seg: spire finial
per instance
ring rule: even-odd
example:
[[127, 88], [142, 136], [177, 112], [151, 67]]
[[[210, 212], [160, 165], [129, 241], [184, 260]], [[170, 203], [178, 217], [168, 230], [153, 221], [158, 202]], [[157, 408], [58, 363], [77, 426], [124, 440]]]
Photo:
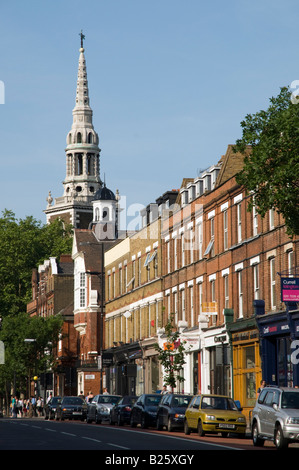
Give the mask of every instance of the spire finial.
[[84, 36], [82, 29], [80, 34], [79, 32], [79, 35], [81, 39], [81, 47], [83, 50], [83, 41], [85, 38], [85, 34]]

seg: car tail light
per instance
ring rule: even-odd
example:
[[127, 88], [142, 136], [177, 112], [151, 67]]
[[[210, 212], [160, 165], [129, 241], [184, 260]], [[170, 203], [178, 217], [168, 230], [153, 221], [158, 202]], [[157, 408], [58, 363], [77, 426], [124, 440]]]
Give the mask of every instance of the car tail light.
[[123, 409], [126, 411], [131, 411], [131, 407], [128, 406]]

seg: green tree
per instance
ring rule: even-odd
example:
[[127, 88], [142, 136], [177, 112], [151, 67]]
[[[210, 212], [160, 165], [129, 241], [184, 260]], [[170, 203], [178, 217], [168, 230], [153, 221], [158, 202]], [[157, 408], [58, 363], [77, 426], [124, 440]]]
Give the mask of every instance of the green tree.
[[50, 224], [43, 225], [32, 217], [28, 217], [18, 220], [12, 211], [5, 210], [0, 219], [0, 314], [2, 317], [10, 314], [16, 314], [26, 311], [26, 305], [31, 299], [31, 283], [32, 269], [51, 256], [59, 257], [63, 253], [70, 253], [72, 245], [72, 232], [70, 226], [65, 228], [59, 219]]
[[[5, 396], [8, 404], [11, 385], [7, 388], [7, 384], [13, 384], [14, 392], [17, 393], [26, 392], [26, 381], [27, 377], [38, 376], [47, 369], [55, 369], [56, 360], [53, 354], [55, 350], [64, 319], [60, 315], [47, 317], [30, 317], [25, 313], [6, 315], [2, 321], [2, 327], [0, 331], [0, 340], [5, 344], [5, 363], [0, 365], [0, 395]], [[25, 339], [34, 339], [34, 342], [30, 343], [25, 342]]]
[[164, 370], [163, 384], [167, 385], [174, 389], [176, 386], [177, 381], [182, 382], [186, 379], [180, 374], [185, 363], [186, 341], [181, 341], [179, 332], [174, 330], [173, 322], [174, 318], [174, 314], [171, 314], [165, 327], [165, 340], [164, 347], [160, 347], [157, 342], [154, 346], [158, 353], [158, 358], [162, 365]]
[[278, 96], [270, 98], [270, 105], [267, 110], [263, 110], [254, 114], [248, 114], [241, 123], [243, 131], [242, 138], [237, 140], [234, 149], [244, 155], [244, 168], [237, 176], [237, 182], [245, 187], [249, 193], [253, 195], [249, 203], [249, 211], [254, 204], [259, 214], [263, 217], [269, 209], [274, 209], [284, 217], [288, 235], [299, 235], [299, 110], [299, 106], [292, 99], [291, 91], [283, 86]]

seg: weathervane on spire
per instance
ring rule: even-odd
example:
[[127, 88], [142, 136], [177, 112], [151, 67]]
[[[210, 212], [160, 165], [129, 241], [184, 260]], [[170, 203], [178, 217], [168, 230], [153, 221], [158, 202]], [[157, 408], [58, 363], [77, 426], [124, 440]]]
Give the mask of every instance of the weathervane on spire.
[[84, 36], [82, 29], [80, 34], [79, 32], [79, 36], [81, 37], [81, 48], [83, 48], [83, 41], [85, 38], [85, 34]]

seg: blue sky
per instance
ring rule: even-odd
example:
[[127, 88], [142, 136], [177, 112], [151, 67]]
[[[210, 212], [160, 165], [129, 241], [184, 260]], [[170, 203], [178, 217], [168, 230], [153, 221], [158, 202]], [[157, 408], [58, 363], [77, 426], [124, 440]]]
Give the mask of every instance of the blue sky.
[[248, 113], [254, 113], [268, 106], [269, 98], [278, 94], [281, 88], [299, 79], [298, 39], [298, 3], [290, 0], [230, 0], [224, 1], [178, 0], [43, 0], [2, 0], [0, 22], [1, 59], [0, 80], [5, 86], [5, 103], [0, 105], [0, 159], [1, 163], [0, 210], [10, 209], [20, 218], [31, 215], [45, 223], [46, 198], [50, 189], [54, 197], [62, 196], [65, 173], [65, 156], [66, 136], [71, 127], [75, 95], [80, 42], [79, 34], [82, 28], [86, 38], [84, 43], [91, 105], [94, 113], [94, 126], [100, 137], [101, 159], [101, 178], [105, 175], [107, 186], [127, 197], [127, 206], [136, 203], [146, 206], [169, 189], [179, 188], [184, 177], [196, 177], [200, 170], [217, 163], [228, 147], [241, 136], [240, 123]]

